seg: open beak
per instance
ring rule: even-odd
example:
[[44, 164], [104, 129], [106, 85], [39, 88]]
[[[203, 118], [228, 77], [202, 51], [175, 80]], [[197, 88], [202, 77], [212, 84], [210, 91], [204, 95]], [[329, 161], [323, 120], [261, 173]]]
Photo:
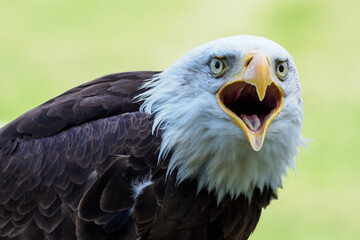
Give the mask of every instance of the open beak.
[[270, 70], [270, 63], [268, 58], [263, 51], [256, 50], [248, 53], [244, 58], [244, 67], [241, 74], [235, 74], [230, 81], [223, 86], [216, 95], [218, 104], [232, 119], [235, 124], [242, 129], [251, 145], [255, 151], [259, 151], [263, 144], [268, 126], [277, 115], [281, 112], [283, 104], [283, 95], [281, 89], [275, 82]]

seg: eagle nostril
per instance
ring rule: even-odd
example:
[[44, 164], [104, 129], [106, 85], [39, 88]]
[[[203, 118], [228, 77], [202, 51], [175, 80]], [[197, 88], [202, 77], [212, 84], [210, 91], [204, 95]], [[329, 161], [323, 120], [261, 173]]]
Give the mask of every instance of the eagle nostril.
[[247, 59], [245, 63], [245, 67], [249, 67], [248, 66], [252, 60], [253, 58], [253, 56], [251, 56], [251, 57]]
[[270, 65], [270, 61], [268, 57], [266, 55], [266, 60], [267, 60], [269, 67]]

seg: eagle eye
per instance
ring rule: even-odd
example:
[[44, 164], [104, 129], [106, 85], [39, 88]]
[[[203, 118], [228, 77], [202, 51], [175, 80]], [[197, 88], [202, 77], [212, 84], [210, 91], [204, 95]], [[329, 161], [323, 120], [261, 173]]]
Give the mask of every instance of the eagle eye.
[[287, 61], [279, 61], [276, 66], [276, 72], [278, 76], [281, 80], [285, 80], [284, 79], [286, 76], [288, 72], [288, 65]]
[[214, 77], [221, 77], [224, 73], [227, 68], [227, 66], [224, 60], [224, 59], [219, 58], [215, 57], [211, 60], [210, 65], [210, 66], [212, 73]]

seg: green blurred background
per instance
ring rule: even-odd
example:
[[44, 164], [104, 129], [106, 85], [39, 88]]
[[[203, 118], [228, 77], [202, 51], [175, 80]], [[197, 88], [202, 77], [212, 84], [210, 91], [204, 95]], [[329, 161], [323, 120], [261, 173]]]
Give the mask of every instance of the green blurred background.
[[109, 73], [134, 70], [163, 70], [190, 49], [217, 38], [233, 35], [246, 34], [262, 35], [279, 43], [289, 50], [297, 64], [302, 83], [305, 114], [303, 136], [316, 140], [308, 143], [310, 151], [302, 148], [298, 156], [296, 176], [292, 171], [284, 181], [284, 189], [279, 189], [279, 200], [275, 201], [264, 211], [258, 227], [250, 239], [360, 239], [360, 140], [360, 79], [359, 75], [360, 65], [360, 13], [360, 2], [356, 0], [330, 1], [300, 0], [288, 1], [284, 0], [268, 1], [263, 0], [243, 1], [188, 0], [176, 1], [159, 0], [155, 1], [76, 1], [72, 0], [52, 1], [9, 1], [1, 0], [0, 5], [0, 122], [6, 123], [28, 110], [74, 86]]

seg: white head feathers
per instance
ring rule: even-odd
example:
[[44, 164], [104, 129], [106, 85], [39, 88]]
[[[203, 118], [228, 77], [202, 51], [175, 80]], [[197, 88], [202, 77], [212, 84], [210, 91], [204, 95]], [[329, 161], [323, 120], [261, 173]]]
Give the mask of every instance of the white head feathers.
[[[227, 193], [234, 197], [244, 194], [250, 198], [255, 187], [262, 189], [267, 185], [274, 189], [282, 186], [282, 176], [286, 175], [288, 167], [294, 168], [294, 158], [297, 153], [297, 147], [303, 143], [300, 132], [303, 118], [300, 86], [298, 76], [294, 62], [288, 52], [279, 45], [262, 37], [250, 36], [234, 36], [213, 41], [192, 50], [186, 54], [167, 69], [147, 82], [144, 86], [148, 91], [138, 97], [143, 100], [142, 110], [154, 115], [154, 132], [158, 127], [162, 132], [162, 140], [160, 155], [160, 161], [172, 150], [172, 155], [169, 163], [168, 174], [178, 168], [177, 178], [179, 183], [188, 178], [196, 178], [198, 182], [198, 190], [203, 188], [216, 192], [219, 202]], [[219, 90], [233, 75], [242, 71], [242, 61], [246, 53], [253, 50], [261, 50], [266, 53], [270, 61], [271, 71], [275, 74], [276, 61], [283, 58], [288, 61], [289, 69], [286, 80], [277, 82], [284, 94], [284, 104], [282, 110], [269, 126], [263, 147], [257, 152], [252, 149], [244, 133], [219, 106], [215, 95]], [[225, 75], [220, 78], [214, 78], [209, 65], [211, 59], [218, 56], [225, 57], [228, 63], [228, 69]]]

